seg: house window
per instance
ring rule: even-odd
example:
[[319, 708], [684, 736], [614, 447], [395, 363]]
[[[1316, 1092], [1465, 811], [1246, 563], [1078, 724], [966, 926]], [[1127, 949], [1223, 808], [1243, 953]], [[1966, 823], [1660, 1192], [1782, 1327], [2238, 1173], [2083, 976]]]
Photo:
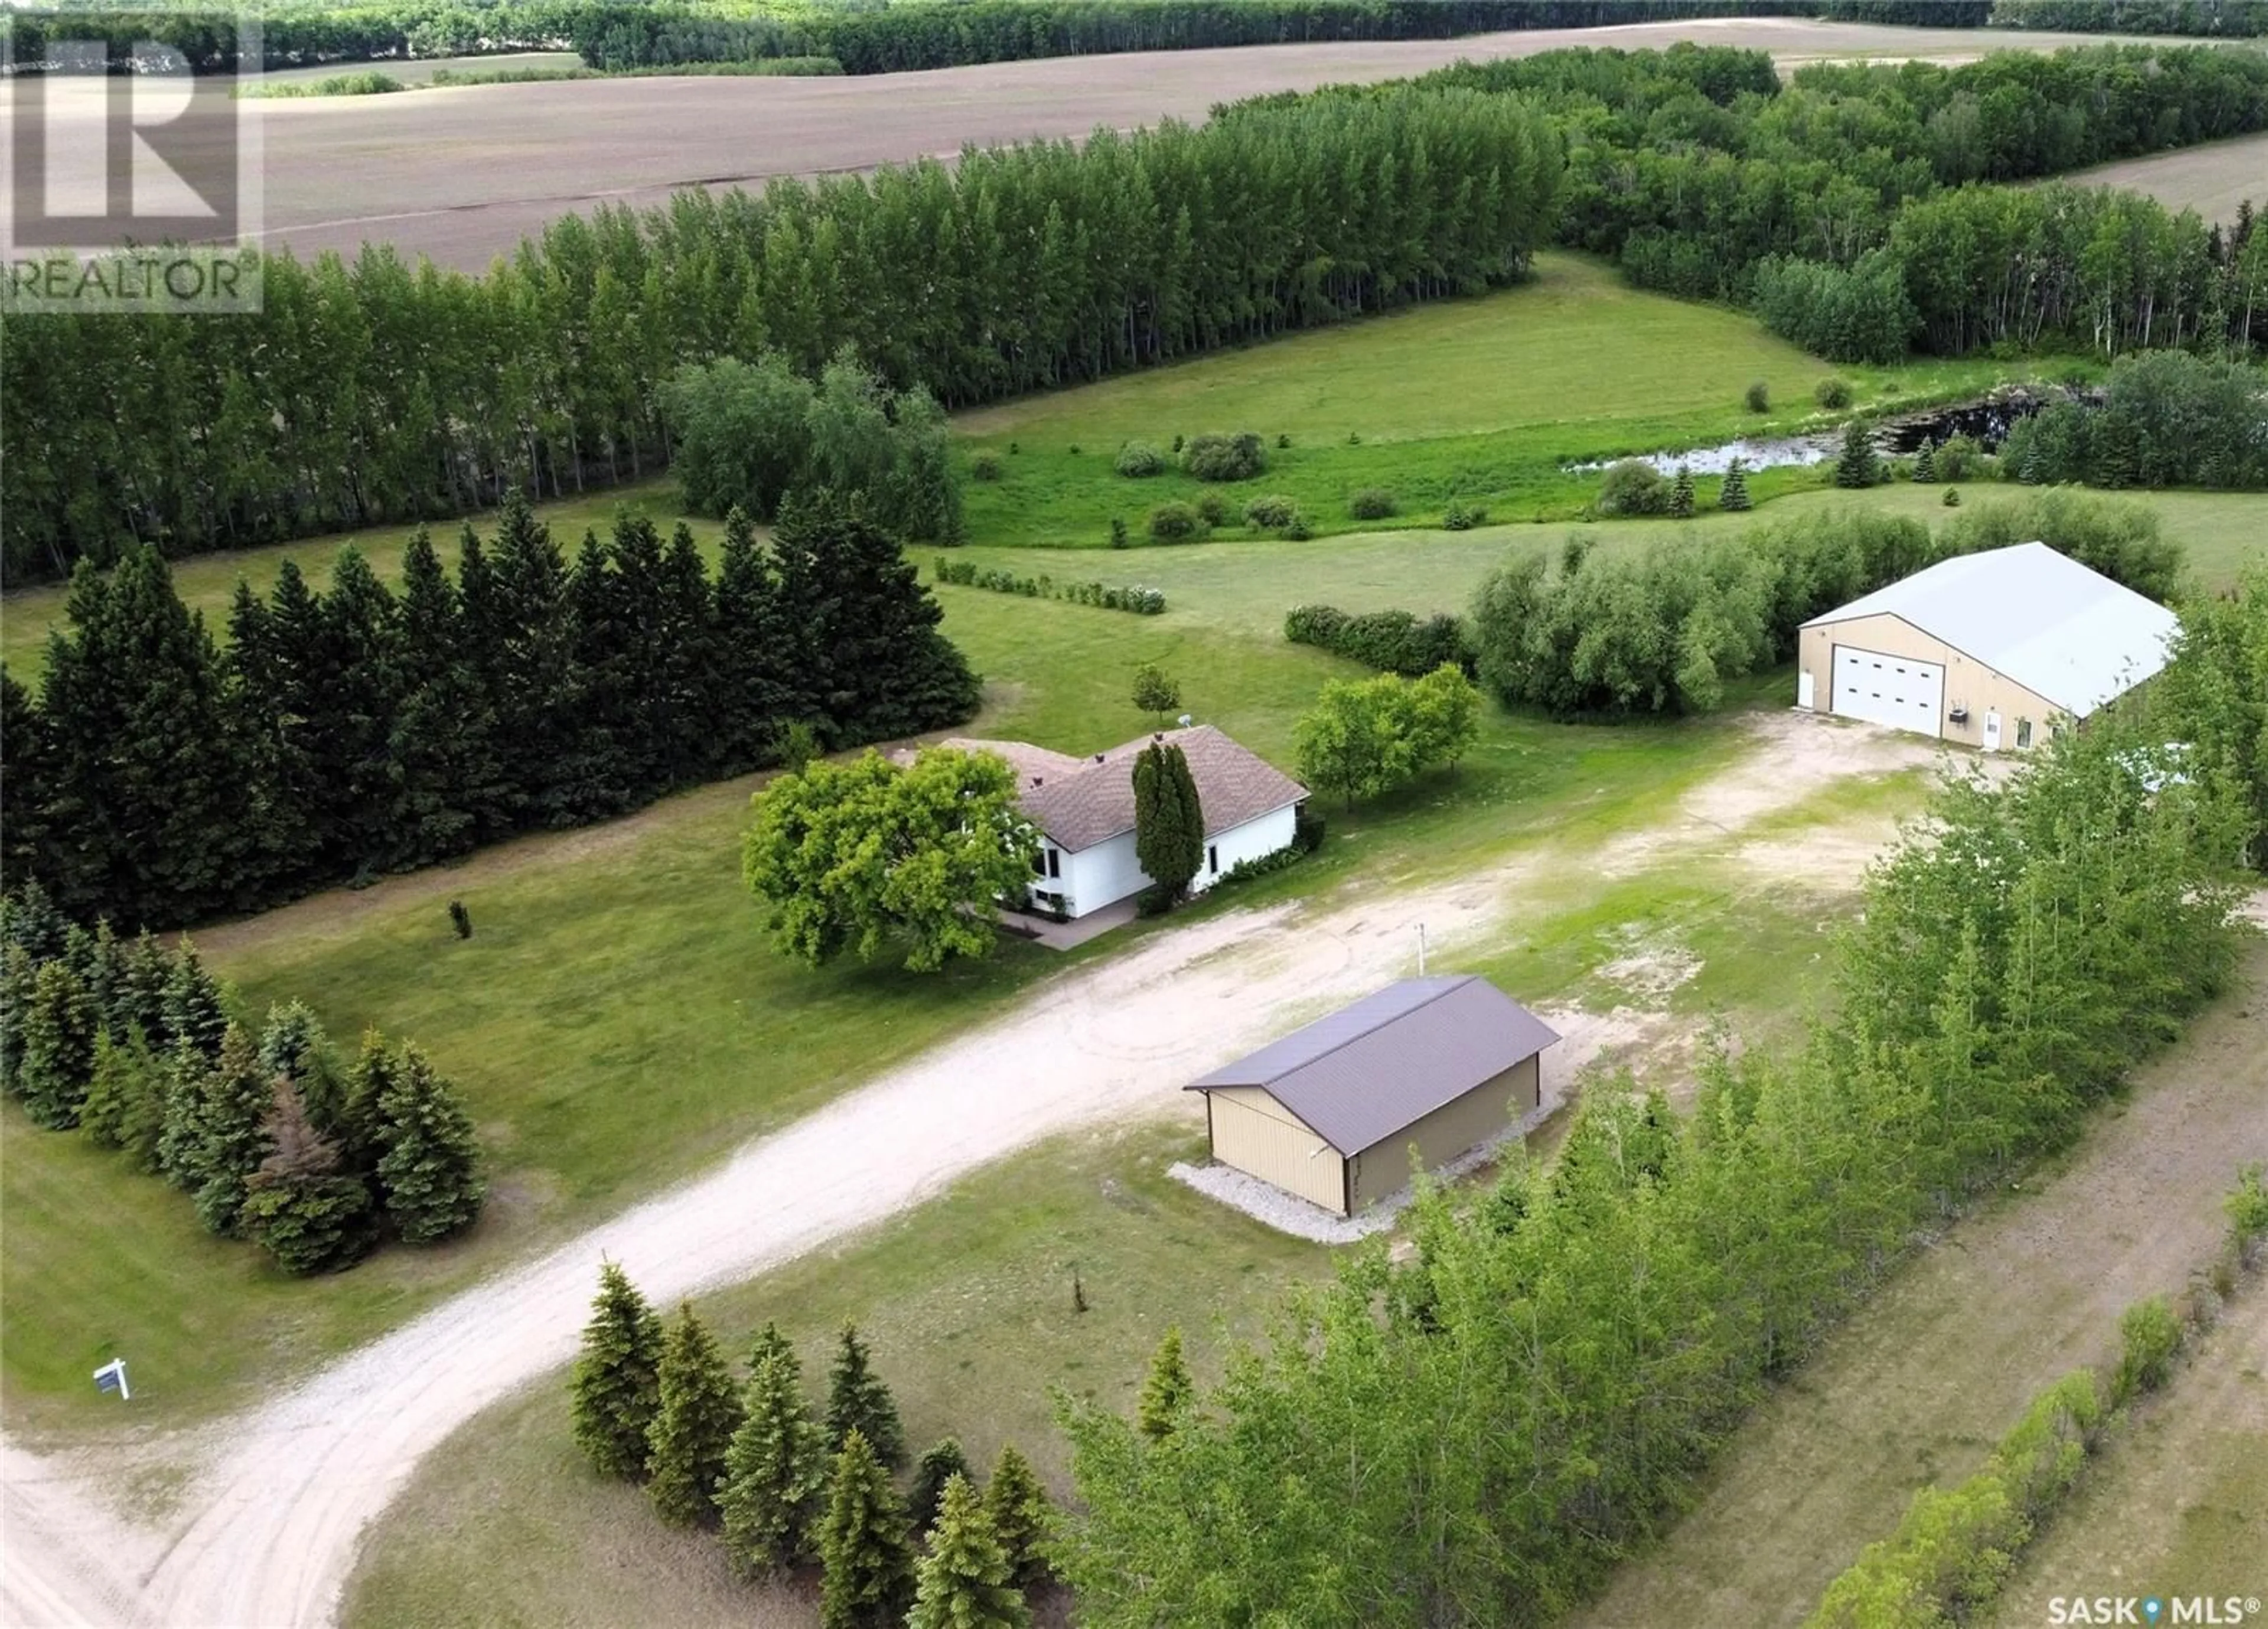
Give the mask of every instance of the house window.
[[1032, 858], [1032, 866], [1035, 876], [1044, 878], [1049, 874], [1047, 863], [1049, 856], [1045, 851], [1035, 851]]
[[1219, 870], [1217, 845], [1208, 845], [1208, 871], [1216, 873]]
[[1048, 874], [1050, 879], [1060, 879], [1061, 851], [1050, 848], [1047, 852]]
[[2027, 718], [2020, 718], [2016, 726], [2015, 743], [2018, 748], [2026, 748], [2031, 745], [2033, 730], [2032, 721]]

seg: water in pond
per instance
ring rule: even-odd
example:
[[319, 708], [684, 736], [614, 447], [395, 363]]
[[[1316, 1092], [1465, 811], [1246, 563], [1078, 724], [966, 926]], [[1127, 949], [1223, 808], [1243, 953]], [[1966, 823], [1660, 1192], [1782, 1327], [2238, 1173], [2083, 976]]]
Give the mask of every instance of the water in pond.
[[[2039, 410], [2051, 398], [2021, 389], [2011, 389], [1973, 402], [1899, 416], [1877, 426], [1873, 435], [1877, 451], [1887, 455], [1907, 456], [1959, 434], [1973, 438], [1987, 452], [1996, 451], [2014, 421]], [[1682, 466], [1696, 475], [1723, 475], [1736, 456], [1750, 469], [1813, 466], [1833, 461], [1840, 450], [1842, 431], [1825, 431], [1802, 436], [1741, 439], [1715, 446], [1639, 455], [1633, 459], [1670, 476]], [[1573, 463], [1565, 467], [1570, 474], [1594, 473], [1622, 459]]]

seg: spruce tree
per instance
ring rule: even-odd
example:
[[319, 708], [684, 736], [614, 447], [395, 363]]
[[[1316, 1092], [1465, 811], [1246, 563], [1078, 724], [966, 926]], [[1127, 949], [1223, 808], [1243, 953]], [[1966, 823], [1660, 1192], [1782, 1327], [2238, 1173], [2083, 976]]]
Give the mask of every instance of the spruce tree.
[[297, 1000], [272, 1006], [258, 1047], [261, 1066], [269, 1075], [290, 1080], [297, 1087], [315, 1129], [327, 1139], [336, 1139], [342, 1122], [345, 1085], [342, 1071], [319, 1020], [303, 1002]]
[[574, 658], [578, 686], [574, 742], [563, 778], [563, 796], [577, 820], [597, 820], [620, 814], [635, 806], [647, 782], [643, 759], [650, 748], [637, 719], [640, 676], [637, 670], [639, 608], [630, 603], [633, 591], [614, 563], [627, 560], [629, 571], [644, 573], [659, 545], [649, 520], [626, 512], [617, 519], [613, 551], [587, 530], [567, 581], [575, 635]]
[[229, 695], [251, 773], [265, 792], [251, 814], [249, 834], [264, 877], [286, 894], [301, 891], [323, 874], [326, 842], [326, 788], [317, 758], [322, 707], [318, 676], [308, 670], [319, 639], [320, 604], [296, 563], [287, 557], [279, 566], [269, 600], [264, 601], [248, 580], [239, 579], [231, 607], [226, 663], [233, 680]]
[[0, 809], [6, 810], [6, 819], [0, 822], [0, 877], [13, 881], [30, 877], [61, 859], [53, 852], [55, 834], [48, 814], [55, 796], [51, 748], [46, 716], [27, 689], [12, 675], [0, 671]]
[[107, 1034], [98, 1034], [91, 1079], [81, 1110], [80, 1128], [95, 1146], [128, 1150], [139, 1169], [154, 1169], [165, 1110], [162, 1076], [157, 1061], [137, 1028], [123, 1043], [114, 1042]]
[[208, 1060], [217, 1059], [230, 1025], [219, 985], [205, 970], [187, 935], [183, 936], [173, 956], [162, 998], [163, 1031], [168, 1043], [185, 1043]]
[[821, 1629], [896, 1629], [914, 1594], [914, 1562], [904, 1509], [882, 1463], [862, 1432], [853, 1428], [835, 1458], [828, 1504], [820, 1526], [818, 1546], [822, 1571]]
[[109, 922], [104, 918], [91, 932], [74, 927], [66, 953], [92, 1003], [99, 1028], [114, 1040], [124, 1040], [130, 1016], [129, 965], [127, 947], [117, 940]]
[[[398, 777], [387, 823], [402, 865], [424, 864], [464, 851], [485, 836], [499, 834], [509, 827], [508, 800], [494, 741], [495, 714], [478, 667], [470, 661], [459, 591], [450, 582], [427, 534], [420, 527], [405, 552], [399, 619], [398, 688], [401, 698], [387, 747]], [[475, 577], [485, 581], [485, 562], [474, 538], [467, 549]]]
[[138, 1028], [155, 1052], [170, 1047], [174, 1038], [166, 1023], [166, 991], [174, 969], [172, 955], [152, 932], [145, 929], [135, 940], [126, 953], [126, 984], [116, 1016], [123, 1020], [129, 1030]]
[[1855, 490], [1867, 488], [1878, 483], [1880, 477], [1880, 461], [1874, 450], [1871, 435], [1863, 422], [1853, 418], [1846, 426], [1834, 475], [1834, 483], [1837, 488]]
[[1719, 508], [1725, 512], [1745, 512], [1753, 506], [1747, 483], [1747, 474], [1744, 461], [1735, 455], [1729, 462], [1719, 493]]
[[339, 551], [329, 587], [321, 601], [310, 667], [322, 696], [316, 766], [323, 785], [326, 845], [322, 856], [326, 876], [367, 876], [411, 862], [394, 826], [393, 809], [399, 778], [393, 738], [405, 701], [400, 605], [359, 551], [350, 545]]
[[[379, 1103], [394, 1087], [399, 1073], [398, 1060], [381, 1033], [373, 1028], [364, 1031], [357, 1060], [346, 1073], [338, 1124], [332, 1132], [340, 1144], [343, 1168], [374, 1178], [383, 1148], [379, 1136], [382, 1124]], [[383, 1191], [375, 1190], [383, 1206]]]
[[846, 1323], [842, 1330], [836, 1359], [830, 1373], [828, 1402], [825, 1419], [829, 1452], [840, 1453], [854, 1430], [864, 1436], [872, 1454], [892, 1471], [904, 1465], [907, 1452], [903, 1429], [894, 1397], [886, 1384], [873, 1373], [869, 1355], [853, 1324]]
[[946, 1483], [955, 1478], [971, 1478], [974, 1471], [957, 1438], [947, 1436], [923, 1453], [916, 1463], [912, 1484], [907, 1498], [911, 1530], [918, 1536], [928, 1532], [937, 1517]]
[[645, 639], [645, 726], [652, 733], [654, 785], [661, 790], [692, 784], [714, 774], [720, 756], [707, 701], [716, 689], [718, 660], [712, 593], [704, 559], [690, 527], [680, 520], [658, 565], [649, 604], [653, 620]]
[[33, 1004], [38, 966], [31, 954], [20, 944], [11, 942], [0, 947], [0, 1089], [11, 1095], [19, 1095], [25, 1021]]
[[988, 1517], [1011, 1563], [1011, 1581], [1020, 1588], [1028, 1589], [1047, 1577], [1050, 1569], [1046, 1553], [1052, 1525], [1052, 1507], [1027, 1458], [1012, 1443], [1004, 1446], [986, 1485], [984, 1498]]
[[210, 1231], [225, 1235], [238, 1233], [248, 1181], [271, 1150], [265, 1128], [273, 1102], [272, 1084], [261, 1069], [253, 1040], [239, 1026], [229, 1026], [218, 1059], [204, 1075], [194, 1097], [195, 1139], [189, 1168], [197, 1214]]
[[1155, 741], [1138, 754], [1133, 770], [1138, 863], [1152, 881], [1174, 898], [1183, 895], [1203, 864], [1204, 851], [1204, 817], [1193, 777], [1180, 746]]
[[194, 1194], [199, 1183], [198, 1157], [202, 1141], [202, 1106], [205, 1079], [215, 1065], [187, 1042], [177, 1042], [158, 1058], [159, 1088], [162, 1113], [157, 1152], [157, 1169], [171, 1184]]
[[917, 1568], [916, 1598], [906, 1629], [1025, 1629], [1030, 1617], [1023, 1597], [1012, 1582], [1013, 1563], [992, 1527], [986, 1507], [966, 1477], [956, 1473], [942, 1487], [936, 1525]]
[[1668, 513], [1672, 518], [1690, 519], [1695, 512], [1695, 488], [1690, 468], [1683, 463], [1677, 468], [1669, 498]]
[[745, 772], [770, 760], [777, 722], [789, 715], [790, 688], [781, 667], [789, 641], [778, 621], [776, 583], [748, 515], [736, 505], [727, 515], [711, 613], [711, 665], [708, 672], [709, 693], [703, 711], [714, 731], [718, 767], [725, 773]]
[[800, 1360], [796, 1358], [792, 1342], [779, 1329], [775, 1321], [767, 1321], [753, 1339], [746, 1366], [752, 1377], [766, 1362], [777, 1359], [788, 1360], [795, 1366], [799, 1384], [800, 1380]]
[[725, 1549], [737, 1571], [747, 1577], [767, 1576], [792, 1567], [812, 1552], [813, 1529], [828, 1485], [824, 1436], [801, 1392], [801, 1365], [774, 1325], [766, 1325], [743, 1398], [743, 1418], [726, 1454], [725, 1479], [718, 1498]]
[[659, 1404], [658, 1375], [664, 1342], [662, 1325], [652, 1309], [616, 1263], [604, 1262], [599, 1288], [570, 1382], [573, 1437], [600, 1475], [636, 1480], [645, 1475], [649, 1434]]
[[741, 1420], [741, 1409], [721, 1352], [688, 1303], [683, 1303], [679, 1319], [666, 1336], [657, 1372], [658, 1406], [647, 1436], [649, 1492], [658, 1514], [669, 1525], [690, 1527], [712, 1522], [718, 1514], [718, 1497], [725, 1477], [728, 1453]]
[[6, 943], [21, 947], [36, 964], [64, 954], [70, 925], [36, 878], [29, 878], [12, 894], [0, 897], [0, 936]]
[[1937, 478], [1934, 443], [1926, 439], [1916, 455], [1912, 471], [1912, 480], [1918, 483], [1933, 483]]
[[479, 1214], [486, 1192], [476, 1138], [470, 1121], [450, 1083], [437, 1073], [418, 1047], [405, 1043], [394, 1063], [391, 1080], [375, 1100], [376, 1178], [388, 1222], [407, 1243], [428, 1243], [447, 1238], [470, 1226]]
[[1182, 1331], [1176, 1326], [1168, 1329], [1156, 1351], [1138, 1402], [1138, 1426], [1143, 1434], [1156, 1441], [1170, 1434], [1195, 1397], [1194, 1383], [1183, 1357]]
[[[487, 627], [479, 630], [488, 667], [482, 675], [496, 711], [495, 741], [509, 795], [521, 823], [542, 828], [572, 824], [576, 817], [569, 782], [578, 745], [582, 689], [577, 661], [577, 625], [566, 563], [545, 525], [534, 516], [524, 493], [514, 488], [504, 495], [494, 544]], [[467, 586], [467, 612], [473, 614], [472, 593]]]
[[341, 1170], [338, 1148], [315, 1129], [298, 1091], [287, 1077], [277, 1076], [273, 1082], [270, 1109], [263, 1131], [270, 1150], [247, 1181], [240, 1220], [244, 1234], [262, 1246], [288, 1273], [304, 1275], [337, 1270], [358, 1261], [376, 1242], [379, 1219], [367, 1184], [360, 1176]]
[[18, 1065], [17, 1089], [33, 1122], [48, 1129], [62, 1130], [77, 1125], [93, 1069], [97, 1038], [102, 1032], [99, 1014], [83, 983], [68, 961], [59, 957], [40, 965], [33, 979], [29, 1002], [22, 1018], [20, 1061]]

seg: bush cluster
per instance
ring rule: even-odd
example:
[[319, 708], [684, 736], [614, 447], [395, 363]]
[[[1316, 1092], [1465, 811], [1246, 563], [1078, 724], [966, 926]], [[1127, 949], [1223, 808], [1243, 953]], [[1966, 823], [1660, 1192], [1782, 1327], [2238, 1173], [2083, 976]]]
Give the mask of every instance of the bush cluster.
[[1377, 488], [1367, 488], [1356, 490], [1348, 500], [1348, 512], [1355, 520], [1368, 520], [1388, 518], [1396, 512], [1397, 505], [1395, 498], [1390, 491]]
[[1147, 523], [1148, 534], [1154, 541], [1164, 543], [1188, 542], [1201, 538], [1208, 528], [1204, 518], [1194, 505], [1176, 500], [1158, 505], [1151, 512]]
[[1219, 483], [1240, 482], [1256, 477], [1266, 468], [1266, 455], [1261, 436], [1249, 431], [1233, 434], [1204, 432], [1189, 438], [1180, 456], [1183, 471], [1201, 481]]
[[1162, 473], [1167, 464], [1166, 456], [1155, 446], [1145, 442], [1130, 440], [1122, 446], [1116, 457], [1114, 467], [1119, 475], [1130, 478], [1145, 478]]
[[1934, 536], [1920, 521], [1869, 512], [1832, 512], [1763, 525], [1736, 537], [1659, 547], [1641, 555], [1603, 557], [1572, 540], [1556, 573], [1540, 550], [1515, 561], [1484, 583], [1472, 620], [1479, 677], [1507, 704], [1537, 706], [1558, 717], [1705, 712], [1719, 704], [1725, 682], [1791, 658], [1802, 622], [1948, 557], [2037, 538], [2153, 599], [2170, 599], [2181, 574], [2180, 548], [2161, 536], [2155, 513], [2134, 504], [2056, 490], [2020, 502], [1965, 509]]
[[1286, 616], [1285, 637], [1289, 642], [1316, 646], [1382, 671], [1414, 679], [1447, 663], [1470, 674], [1476, 659], [1470, 632], [1462, 618], [1440, 613], [1422, 619], [1404, 609], [1352, 615], [1327, 605], [1295, 607]]
[[1471, 529], [1487, 523], [1489, 512], [1484, 505], [1472, 500], [1453, 499], [1445, 507], [1442, 525], [1445, 530], [1460, 531]]
[[2001, 451], [2003, 468], [2021, 470], [2027, 482], [2076, 482], [2111, 489], [2192, 485], [2227, 490], [2268, 487], [2268, 373], [2237, 362], [2205, 360], [2183, 351], [2166, 350], [2122, 357], [2113, 366], [2102, 408], [2059, 402], [2013, 424]]
[[1280, 494], [1268, 494], [1248, 500], [1243, 512], [1244, 524], [1252, 529], [1268, 531], [1286, 531], [1300, 522], [1300, 512], [1292, 498]]
[[1115, 586], [1095, 581], [1057, 581], [1048, 574], [1022, 578], [1004, 570], [979, 569], [973, 562], [957, 561], [942, 555], [936, 557], [932, 567], [938, 582], [1032, 598], [1054, 599], [1077, 604], [1150, 615], [1160, 615], [1167, 607], [1162, 590], [1141, 586]]
[[1839, 378], [1830, 377], [1820, 380], [1814, 391], [1815, 400], [1821, 408], [1831, 410], [1841, 410], [1849, 408], [1854, 399], [1852, 388], [1849, 382]]
[[1599, 494], [1594, 504], [1600, 514], [1611, 517], [1638, 517], [1667, 514], [1673, 490], [1671, 482], [1646, 460], [1626, 459], [1611, 463], [1602, 475]]
[[301, 1275], [350, 1267], [388, 1235], [416, 1245], [460, 1234], [478, 1217], [487, 1190], [475, 1136], [455, 1089], [413, 1045], [390, 1046], [372, 1030], [351, 1067], [341, 1062], [312, 1013], [298, 1001], [272, 1006], [263, 1029], [239, 1021], [186, 937], [171, 951], [145, 932], [129, 944], [102, 922], [91, 930], [67, 921], [34, 882], [0, 900], [0, 1090], [18, 1100], [33, 1122], [53, 1131], [77, 1129], [97, 1146], [123, 1151], [136, 1168], [186, 1191], [209, 1232], [258, 1242], [285, 1272]]

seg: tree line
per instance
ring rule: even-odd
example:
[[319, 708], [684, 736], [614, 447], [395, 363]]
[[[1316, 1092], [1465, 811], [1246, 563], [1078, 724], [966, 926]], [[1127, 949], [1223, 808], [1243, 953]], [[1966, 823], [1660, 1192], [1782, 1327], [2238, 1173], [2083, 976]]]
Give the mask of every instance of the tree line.
[[2268, 487], [2268, 371], [2232, 362], [2207, 362], [2183, 352], [2156, 352], [2118, 359], [2100, 409], [2059, 401], [2013, 424], [1999, 453], [2001, 468], [2029, 483], [2078, 482], [2110, 489], [2185, 485], [2232, 489]]
[[1008, 1443], [983, 1487], [957, 1439], [946, 1437], [922, 1455], [903, 1493], [893, 1478], [909, 1458], [899, 1411], [854, 1325], [842, 1329], [822, 1417], [805, 1397], [800, 1360], [775, 1323], [755, 1337], [741, 1381], [689, 1303], [667, 1327], [617, 1264], [602, 1265], [600, 1287], [570, 1382], [573, 1436], [599, 1475], [644, 1483], [659, 1517], [671, 1526], [717, 1531], [736, 1574], [747, 1580], [790, 1577], [816, 1563], [821, 1577], [821, 1624], [836, 1629], [1023, 1629], [1027, 1594], [1049, 1580], [1055, 1514], [1028, 1461]]
[[2200, 47], [2090, 47], [2045, 54], [2001, 52], [1962, 66], [1822, 64], [1800, 68], [1783, 89], [1765, 54], [1680, 46], [1659, 54], [1565, 53], [1446, 69], [1418, 83], [1472, 85], [1542, 97], [1571, 133], [1563, 243], [1615, 257], [1631, 282], [1684, 296], [1751, 302], [1783, 335], [1837, 360], [1892, 361], [1914, 343], [1942, 354], [2063, 342], [2112, 353], [2143, 346], [2253, 343], [2268, 337], [2268, 250], [2137, 194], [2059, 188], [2026, 191], [2005, 184], [2268, 127], [2268, 57]]
[[208, 1231], [256, 1242], [289, 1273], [309, 1273], [351, 1267], [388, 1235], [411, 1244], [434, 1243], [460, 1233], [478, 1218], [487, 1190], [477, 1139], [456, 1090], [416, 1046], [366, 1033], [355, 1063], [343, 1065], [312, 1013], [298, 1001], [275, 1006], [259, 1030], [239, 1018], [186, 938], [170, 950], [146, 931], [131, 942], [117, 939], [107, 919], [92, 929], [71, 924], [33, 881], [0, 899], [0, 1087], [41, 1128], [73, 1130], [188, 1193]]
[[1920, 520], [1872, 512], [1828, 512], [1764, 524], [1735, 537], [1654, 546], [1641, 553], [1602, 555], [1572, 534], [1555, 563], [1539, 548], [1517, 556], [1483, 582], [1471, 615], [1481, 682], [1506, 705], [1536, 708], [1563, 719], [1704, 713], [1722, 704], [1727, 682], [1791, 660], [1804, 622], [1951, 556], [2042, 539], [2081, 564], [2163, 603], [2181, 586], [2182, 549], [2161, 534], [2156, 512], [2139, 505], [2057, 490], [1960, 514], [1934, 534]]
[[516, 831], [566, 827], [618, 815], [673, 789], [777, 763], [793, 728], [823, 748], [905, 735], [965, 719], [976, 706], [976, 679], [937, 628], [942, 612], [859, 500], [821, 491], [782, 506], [769, 551], [742, 514], [730, 517], [714, 574], [686, 526], [665, 542], [650, 520], [625, 512], [605, 542], [588, 534], [571, 562], [519, 494], [511, 494], [489, 539], [465, 527], [453, 577], [423, 529], [409, 540], [398, 594], [351, 548], [342, 552], [326, 593], [286, 561], [267, 597], [239, 583], [223, 650], [175, 591], [165, 559], [144, 546], [107, 574], [84, 564], [72, 580], [65, 627], [51, 636], [40, 694], [0, 676], [0, 726], [7, 738], [5, 859], [11, 877], [35, 876], [72, 918], [162, 926], [263, 907], [331, 883], [423, 866]]
[[1987, 20], [1989, 26], [2042, 30], [2243, 38], [2268, 35], [2268, 0], [1993, 0]]
[[1062, 1555], [1085, 1621], [1103, 1629], [1182, 1621], [1537, 1624], [1552, 1621], [1673, 1520], [1748, 1407], [1876, 1286], [1919, 1235], [2029, 1159], [2066, 1143], [2138, 1058], [2163, 1043], [2231, 974], [2242, 937], [2228, 862], [2252, 822], [2218, 765], [2163, 779], [2165, 721], [2117, 709], [2083, 732], [2066, 732], [2004, 785], [1956, 776], [1933, 797], [1928, 833], [1904, 839], [1867, 877], [1863, 912], [1831, 952], [1837, 1001], [1795, 1046], [1712, 1050], [1690, 1116], [1633, 1090], [1588, 1090], [1555, 1162], [1513, 1168], [1475, 1204], [1427, 1190], [1413, 1211], [1414, 1253], [1398, 1264], [1375, 1245], [1280, 1310], [1274, 1337], [1232, 1356], [1221, 1384], [1198, 1391], [1160, 1438], [1095, 1404], [1066, 1404], [1080, 1503]]
[[266, 258], [266, 308], [233, 322], [50, 316], [0, 329], [0, 409], [10, 426], [10, 457], [0, 468], [5, 569], [20, 579], [150, 542], [173, 555], [470, 511], [514, 486], [556, 494], [655, 468], [673, 452], [662, 391], [683, 365], [775, 353], [811, 378], [848, 348], [896, 392], [921, 384], [948, 408], [1060, 385], [1519, 278], [1557, 218], [1561, 143], [1543, 114], [1515, 98], [1408, 87], [1357, 103], [1307, 100], [1215, 123], [996, 149], [748, 194], [688, 192], [644, 215], [619, 208], [561, 218], [482, 278], [405, 265], [389, 248], [367, 245], [355, 261]]

